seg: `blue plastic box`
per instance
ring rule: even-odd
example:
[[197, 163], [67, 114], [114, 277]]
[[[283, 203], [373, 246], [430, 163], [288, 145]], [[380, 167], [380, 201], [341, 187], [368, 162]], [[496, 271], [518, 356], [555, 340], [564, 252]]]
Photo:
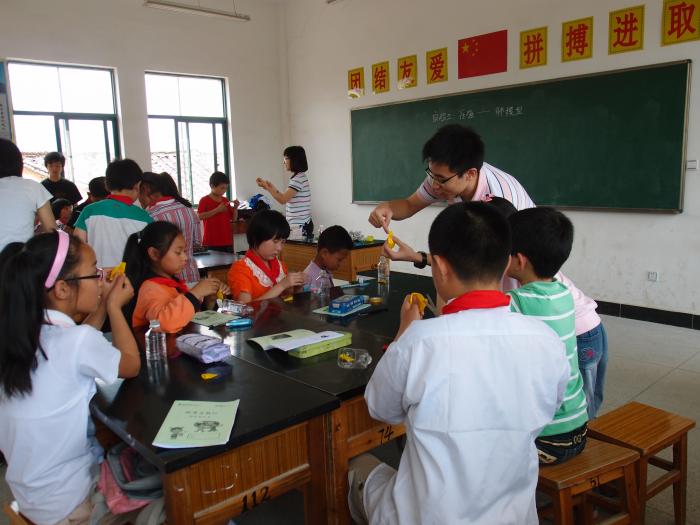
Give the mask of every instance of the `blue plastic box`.
[[332, 301], [329, 306], [329, 312], [340, 314], [346, 313], [360, 306], [364, 303], [364, 298], [360, 295], [343, 295]]

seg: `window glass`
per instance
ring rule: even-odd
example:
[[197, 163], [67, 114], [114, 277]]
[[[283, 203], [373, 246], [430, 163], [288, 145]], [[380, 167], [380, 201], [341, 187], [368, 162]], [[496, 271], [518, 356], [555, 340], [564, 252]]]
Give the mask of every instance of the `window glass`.
[[61, 99], [57, 68], [53, 66], [47, 66], [12, 63], [8, 64], [13, 111], [36, 111], [57, 112], [61, 111]]

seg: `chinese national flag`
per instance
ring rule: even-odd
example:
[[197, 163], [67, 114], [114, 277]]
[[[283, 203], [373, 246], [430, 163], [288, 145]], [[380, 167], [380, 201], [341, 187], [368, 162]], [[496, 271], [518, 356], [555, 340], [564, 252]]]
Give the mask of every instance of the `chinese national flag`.
[[503, 72], [507, 71], [507, 29], [497, 32], [489, 33], [459, 40], [458, 45], [458, 79]]

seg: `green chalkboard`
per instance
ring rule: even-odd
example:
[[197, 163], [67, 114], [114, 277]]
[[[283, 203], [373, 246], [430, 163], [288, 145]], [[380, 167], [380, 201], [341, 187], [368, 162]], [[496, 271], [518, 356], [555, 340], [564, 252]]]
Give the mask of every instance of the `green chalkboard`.
[[682, 205], [685, 143], [690, 60], [621, 71], [565, 78], [549, 81], [351, 110], [354, 202], [374, 202], [406, 197], [415, 191], [425, 177], [421, 151], [424, 142], [442, 125], [453, 123], [471, 126], [482, 136], [486, 145], [486, 161], [516, 177], [537, 204], [576, 208], [681, 211]]

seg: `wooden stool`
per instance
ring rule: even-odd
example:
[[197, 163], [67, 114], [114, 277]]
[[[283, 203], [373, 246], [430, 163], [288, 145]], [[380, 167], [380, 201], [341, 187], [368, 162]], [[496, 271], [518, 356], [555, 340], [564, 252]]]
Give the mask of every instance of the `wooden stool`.
[[[631, 402], [588, 423], [588, 436], [629, 448], [638, 452], [641, 457], [638, 465], [637, 476], [639, 485], [640, 523], [644, 523], [645, 507], [647, 501], [669, 486], [673, 484], [674, 514], [676, 525], [685, 524], [686, 518], [687, 452], [687, 434], [696, 425], [695, 421], [660, 409], [636, 402]], [[647, 484], [648, 463], [668, 471], [652, 483]], [[669, 461], [655, 456], [660, 451], [673, 445], [673, 460]]]
[[632, 450], [589, 438], [586, 447], [582, 453], [562, 464], [550, 466], [540, 466], [538, 485], [538, 490], [549, 496], [553, 503], [554, 521], [555, 525], [574, 525], [574, 505], [579, 505], [583, 521], [586, 525], [594, 523], [593, 516], [593, 504], [610, 508], [615, 508], [608, 499], [590, 492], [596, 487], [615, 481], [622, 483], [621, 500], [617, 514], [611, 516], [604, 522], [608, 525], [638, 524], [638, 507], [635, 477], [635, 467], [640, 455]]
[[5, 504], [3, 508], [5, 514], [9, 517], [9, 521], [10, 525], [32, 525], [32, 524], [12, 508], [11, 504]]

